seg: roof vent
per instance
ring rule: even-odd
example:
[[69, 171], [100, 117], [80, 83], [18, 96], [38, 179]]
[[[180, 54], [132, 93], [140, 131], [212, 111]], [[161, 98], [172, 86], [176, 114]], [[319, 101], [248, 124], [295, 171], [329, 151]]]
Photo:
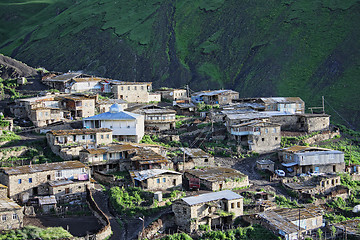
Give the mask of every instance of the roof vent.
[[113, 104], [110, 108], [110, 113], [117, 113], [121, 111], [122, 111], [122, 107], [118, 104], [117, 103]]

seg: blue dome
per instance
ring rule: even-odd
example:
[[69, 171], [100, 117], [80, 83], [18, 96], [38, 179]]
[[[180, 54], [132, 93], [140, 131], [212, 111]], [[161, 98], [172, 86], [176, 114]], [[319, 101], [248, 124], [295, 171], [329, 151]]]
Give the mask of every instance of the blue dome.
[[118, 113], [122, 111], [122, 107], [116, 103], [111, 106], [109, 111], [111, 112], [109, 113]]

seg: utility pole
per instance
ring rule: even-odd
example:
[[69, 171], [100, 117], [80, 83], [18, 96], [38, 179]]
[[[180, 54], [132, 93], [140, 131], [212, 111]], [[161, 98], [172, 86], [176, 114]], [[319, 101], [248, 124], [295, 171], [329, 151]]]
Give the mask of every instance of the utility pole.
[[322, 96], [322, 106], [323, 112], [322, 110], [323, 114], [325, 114], [324, 101], [324, 96]]
[[300, 212], [301, 208], [299, 208], [299, 222], [298, 235], [298, 239], [300, 239], [300, 234], [301, 226], [300, 228], [301, 222], [301, 210]]

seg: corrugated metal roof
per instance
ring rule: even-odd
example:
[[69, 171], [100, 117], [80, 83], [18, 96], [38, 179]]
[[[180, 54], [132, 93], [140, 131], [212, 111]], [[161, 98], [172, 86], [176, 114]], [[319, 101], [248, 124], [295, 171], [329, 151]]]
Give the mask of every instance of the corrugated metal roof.
[[142, 181], [156, 176], [164, 174], [170, 174], [181, 175], [181, 173], [175, 171], [162, 169], [147, 169], [149, 170], [137, 171], [129, 171], [132, 178], [139, 181]]
[[303, 103], [303, 100], [301, 98], [297, 97], [270, 97], [266, 98], [260, 98], [263, 102], [268, 103]]
[[80, 168], [85, 168], [86, 166], [82, 163], [78, 161], [65, 161], [63, 162], [58, 162], [41, 164], [29, 165], [13, 167], [6, 167], [0, 168], [0, 170], [5, 172], [6, 174], [10, 175], [14, 175], [31, 173], [47, 171], [54, 170], [73, 169]]
[[222, 199], [230, 200], [239, 199], [243, 198], [243, 197], [232, 191], [228, 190], [223, 190], [225, 191], [214, 192], [198, 195], [199, 196], [194, 196], [183, 198], [181, 199], [189, 205], [194, 205]]
[[111, 144], [100, 148], [94, 149], [85, 149], [80, 151], [83, 152], [87, 152], [91, 154], [102, 154], [107, 152], [111, 153], [115, 152], [119, 152], [131, 150], [136, 150], [137, 148], [138, 147], [127, 144]]
[[48, 205], [57, 204], [57, 203], [56, 199], [54, 195], [49, 195], [51, 196], [38, 196], [34, 197], [37, 198], [39, 202], [39, 205]]
[[103, 113], [93, 116], [82, 119], [84, 120], [123, 120], [130, 120], [139, 118], [141, 115], [129, 112], [123, 111], [119, 111], [121, 112], [110, 113], [112, 112], [107, 112]]
[[231, 90], [216, 90], [212, 91], [205, 91], [197, 92], [191, 95], [196, 96], [211, 96], [227, 93], [236, 93], [234, 94], [238, 93], [238, 92]]
[[74, 182], [70, 180], [55, 180], [53, 181], [49, 181], [48, 184], [52, 187], [56, 187], [66, 185], [71, 184]]
[[49, 79], [46, 80], [48, 81], [67, 81], [72, 79], [73, 78], [80, 76], [83, 73], [77, 72], [73, 73], [67, 73], [53, 77]]

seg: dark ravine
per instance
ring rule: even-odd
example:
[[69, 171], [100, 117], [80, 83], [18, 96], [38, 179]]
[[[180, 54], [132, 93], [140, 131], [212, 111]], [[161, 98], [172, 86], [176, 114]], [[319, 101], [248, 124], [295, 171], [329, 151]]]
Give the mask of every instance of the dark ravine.
[[[323, 94], [331, 106], [325, 106], [334, 121], [343, 123], [341, 118], [331, 108], [335, 109], [348, 121], [360, 129], [360, 111], [358, 107], [360, 100], [357, 93], [360, 83], [357, 78], [360, 74], [360, 28], [356, 25], [360, 20], [360, 0], [338, 1], [321, 1], [263, 0], [259, 1], [215, 0], [170, 0], [150, 0], [145, 3], [103, 0], [94, 2], [84, 1], [62, 0], [47, 4], [29, 3], [24, 7], [4, 4], [0, 13], [0, 31], [5, 32], [4, 37], [0, 37], [0, 52], [13, 57], [35, 67], [41, 66], [55, 71], [81, 70], [101, 76], [128, 81], [152, 81], [155, 86], [181, 87], [188, 83], [192, 90], [224, 88], [231, 88], [240, 92], [241, 96], [299, 96], [305, 100], [308, 106], [317, 106], [321, 104], [321, 97]], [[18, 29], [13, 31], [15, 25]]]

